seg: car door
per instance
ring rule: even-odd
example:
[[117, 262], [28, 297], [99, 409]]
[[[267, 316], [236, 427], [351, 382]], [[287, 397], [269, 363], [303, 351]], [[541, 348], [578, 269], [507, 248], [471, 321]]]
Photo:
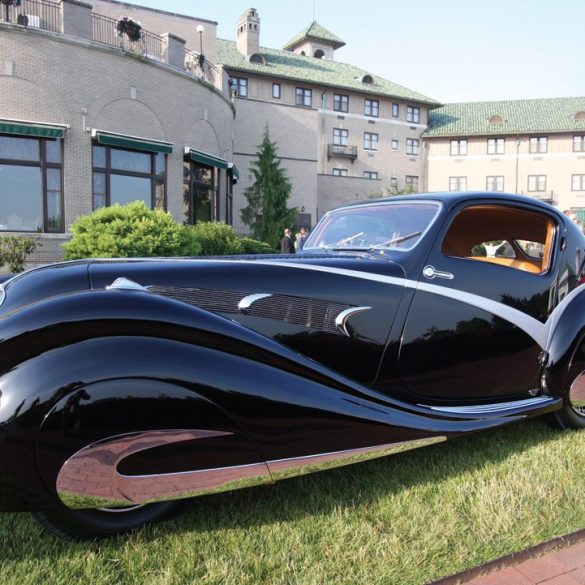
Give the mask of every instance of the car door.
[[540, 207], [486, 200], [476, 201], [456, 207], [437, 237], [421, 275], [404, 327], [398, 365], [399, 375], [405, 390], [422, 403], [488, 403], [527, 397], [539, 388], [540, 362], [545, 344], [545, 323], [557, 300], [557, 272], [561, 224], [555, 214]]

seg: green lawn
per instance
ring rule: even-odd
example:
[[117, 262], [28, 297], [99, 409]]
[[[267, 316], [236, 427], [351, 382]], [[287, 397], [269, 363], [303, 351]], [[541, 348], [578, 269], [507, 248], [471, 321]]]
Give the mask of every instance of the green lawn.
[[0, 514], [0, 581], [3, 585], [37, 583], [57, 584], [72, 583], [104, 584], [135, 583], [164, 584], [339, 584], [422, 584], [560, 535], [585, 527], [585, 432], [559, 432], [548, 427], [543, 421], [535, 420], [383, 459], [243, 491], [191, 500], [179, 517], [133, 535], [96, 543], [64, 544], [43, 532], [28, 514]]

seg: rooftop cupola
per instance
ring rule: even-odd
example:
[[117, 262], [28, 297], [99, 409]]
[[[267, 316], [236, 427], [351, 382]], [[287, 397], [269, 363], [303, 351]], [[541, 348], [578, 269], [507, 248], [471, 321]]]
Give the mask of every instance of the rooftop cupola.
[[237, 24], [237, 48], [240, 53], [247, 57], [259, 53], [260, 47], [260, 20], [256, 8], [250, 8], [239, 17]]
[[284, 49], [298, 54], [319, 58], [323, 58], [333, 60], [335, 50], [345, 45], [344, 41], [332, 33], [315, 21], [312, 23], [289, 41], [284, 47]]

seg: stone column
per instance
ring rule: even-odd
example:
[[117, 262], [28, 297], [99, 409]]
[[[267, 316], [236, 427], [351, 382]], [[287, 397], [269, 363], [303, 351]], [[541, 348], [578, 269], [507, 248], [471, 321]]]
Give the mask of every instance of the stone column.
[[165, 55], [165, 62], [169, 65], [181, 70], [185, 70], [185, 41], [171, 33], [166, 32], [161, 35], [163, 42], [166, 47]]
[[74, 37], [92, 40], [93, 36], [92, 13], [93, 6], [78, 0], [61, 0], [60, 4], [62, 28], [62, 33]]

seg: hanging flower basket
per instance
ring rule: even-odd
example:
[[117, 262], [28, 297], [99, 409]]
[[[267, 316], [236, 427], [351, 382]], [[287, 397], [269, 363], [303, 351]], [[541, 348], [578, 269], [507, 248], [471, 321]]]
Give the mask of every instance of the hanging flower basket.
[[142, 37], [142, 25], [138, 22], [128, 17], [121, 17], [117, 22], [116, 29], [119, 35], [121, 36], [125, 34], [129, 40], [134, 42], [139, 41]]

